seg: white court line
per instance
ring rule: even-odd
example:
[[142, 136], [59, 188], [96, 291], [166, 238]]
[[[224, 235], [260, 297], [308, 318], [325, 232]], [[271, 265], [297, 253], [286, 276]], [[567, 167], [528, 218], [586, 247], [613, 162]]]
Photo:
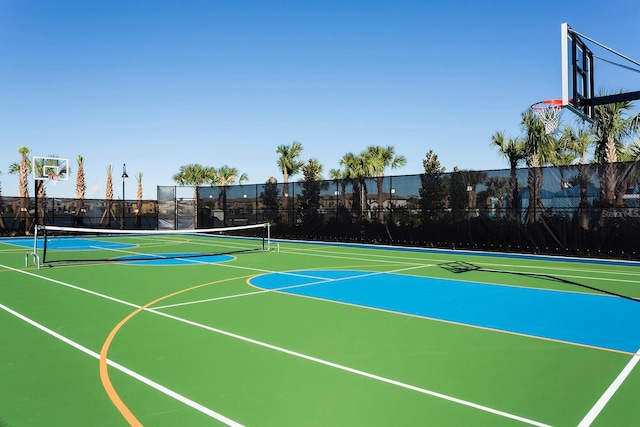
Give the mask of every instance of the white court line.
[[[321, 257], [345, 259], [358, 259], [356, 258], [348, 258], [343, 255], [354, 255], [351, 253], [345, 252], [340, 255], [335, 255], [335, 251], [332, 252], [330, 248], [325, 249], [299, 248], [289, 248], [282, 246], [280, 252], [302, 255]], [[549, 270], [556, 271], [558, 270], [591, 273], [595, 272], [616, 275], [637, 277], [637, 273], [633, 272], [624, 272], [609, 270], [596, 270], [588, 268], [553, 267], [544, 266], [528, 265], [524, 266], [520, 265], [520, 267], [535, 270]], [[392, 260], [397, 259], [401, 260], [405, 263], [410, 263], [413, 259], [415, 263], [429, 261], [436, 263], [440, 263], [444, 261], [442, 258], [438, 259], [426, 257], [417, 258], [408, 256], [400, 257], [396, 255], [368, 254], [368, 262], [379, 257], [381, 262], [393, 263]], [[505, 267], [514, 267], [514, 264], [487, 263], [483, 262], [476, 262], [476, 264], [484, 266]], [[614, 279], [606, 277], [601, 277], [600, 280], [605, 281], [638, 283], [638, 280], [628, 280]], [[590, 279], [594, 278], [591, 276], [577, 276], [563, 275], [562, 277]], [[469, 256], [469, 254], [459, 254], [462, 256]], [[411, 252], [414, 254], [421, 254], [418, 252]], [[327, 254], [327, 252], [333, 253], [334, 255]], [[495, 270], [498, 271], [508, 271], [506, 270]], [[612, 267], [607, 264], [606, 267]], [[319, 252], [317, 253], [309, 253], [311, 252]]]
[[579, 424], [578, 427], [588, 427], [593, 422], [629, 375], [640, 360], [640, 350], [639, 348], [635, 355], [631, 358], [627, 364], [604, 393]]
[[403, 388], [462, 405], [532, 425], [540, 427], [551, 427], [549, 425], [502, 411], [444, 394], [380, 376], [325, 360], [290, 350], [260, 341], [188, 320], [149, 308], [143, 310], [165, 317], [213, 332], [286, 354], [358, 375]]
[[328, 278], [289, 272], [273, 272], [270, 274], [277, 274], [314, 279], [318, 281], [293, 285], [270, 289], [264, 289], [258, 291], [212, 298], [160, 306], [152, 307], [157, 310], [168, 308], [204, 303], [254, 295], [264, 294], [270, 292], [278, 292], [320, 284], [361, 278], [384, 274], [396, 274], [404, 271], [426, 267], [430, 267], [433, 265], [421, 265], [419, 266], [410, 267], [384, 272], [369, 272], [357, 275], [339, 278]]
[[[145, 311], [230, 337], [303, 359], [321, 364], [375, 380], [462, 405], [503, 417], [515, 420], [538, 427], [551, 427], [549, 425], [475, 403], [437, 392], [390, 379], [304, 354], [222, 330], [204, 325], [152, 309], [146, 308]], [[85, 292], [133, 307], [140, 308], [140, 306], [111, 297], [54, 279], [0, 264], [0, 268], [5, 268], [12, 271], [28, 275]], [[158, 386], [163, 393], [170, 390], [129, 370], [111, 361], [109, 365], [125, 372], [137, 375], [135, 378], [153, 387]], [[54, 336], [94, 357], [99, 359], [99, 355], [51, 330], [47, 329]], [[200, 411], [205, 409], [222, 417], [224, 417], [194, 402], [194, 408]], [[35, 326], [34, 322], [19, 314], [20, 318]], [[178, 397], [183, 397], [177, 393], [171, 396], [181, 401]], [[193, 402], [185, 397], [183, 402]], [[0, 308], [10, 310], [14, 312], [1, 304]]]
[[[202, 413], [207, 415], [229, 426], [236, 427], [243, 427], [241, 424], [196, 402], [145, 377], [117, 363], [107, 359], [107, 364], [112, 367], [159, 391]], [[60, 334], [0, 303], [0, 309], [1, 309], [59, 340], [96, 359], [101, 359], [99, 354]]]
[[[282, 248], [280, 252], [316, 257], [362, 260], [357, 258], [349, 258], [344, 256], [332, 255], [327, 254], [320, 250], [305, 249], [301, 250]], [[417, 264], [420, 259], [410, 258], [401, 258], [404, 260], [395, 262], [391, 260], [380, 259], [376, 261], [394, 264]], [[594, 276], [581, 276], [562, 274], [553, 274], [553, 277], [575, 279], [593, 280]], [[599, 281], [629, 283], [636, 284], [640, 283], [638, 280], [617, 279], [613, 278], [601, 277]], [[592, 295], [595, 293], [576, 290], [565, 290], [553, 289], [558, 292], [568, 292]], [[484, 270], [500, 273], [521, 273], [521, 271], [505, 270], [493, 270]], [[512, 265], [485, 263], [476, 263], [480, 265], [502, 266], [515, 267]], [[474, 280], [475, 283], [495, 285], [497, 283], [477, 280]], [[546, 270], [551, 267], [539, 267], [525, 266], [528, 268]], [[499, 286], [503, 286], [522, 287], [530, 289], [535, 289], [530, 286], [506, 285]], [[452, 278], [447, 278], [447, 280], [459, 281], [464, 282], [468, 282], [467, 280]], [[577, 269], [562, 269], [565, 271], [585, 271]], [[436, 260], [428, 258], [422, 261], [435, 261], [442, 262], [442, 260]], [[619, 273], [626, 275], [633, 275], [629, 273]], [[392, 258], [392, 256], [384, 256], [384, 258]], [[429, 266], [437, 266], [437, 264], [429, 264]], [[313, 251], [321, 253], [308, 253]], [[532, 274], [543, 274], [545, 273], [533, 273]], [[383, 257], [381, 254], [376, 257]], [[637, 278], [637, 274], [632, 276]], [[410, 261], [415, 259], [415, 262]], [[366, 261], [372, 261], [371, 259]], [[589, 273], [591, 270], [587, 270]]]

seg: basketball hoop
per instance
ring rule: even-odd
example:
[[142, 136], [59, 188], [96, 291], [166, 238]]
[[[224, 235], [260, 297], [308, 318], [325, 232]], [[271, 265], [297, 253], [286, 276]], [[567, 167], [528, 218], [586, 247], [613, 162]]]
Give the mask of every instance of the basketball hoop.
[[546, 134], [552, 134], [557, 130], [560, 123], [561, 114], [564, 107], [562, 100], [558, 99], [546, 100], [535, 103], [531, 105], [531, 109], [536, 116], [543, 122]]
[[48, 181], [52, 183], [55, 186], [57, 183], [60, 177], [60, 174], [54, 173], [48, 173]]

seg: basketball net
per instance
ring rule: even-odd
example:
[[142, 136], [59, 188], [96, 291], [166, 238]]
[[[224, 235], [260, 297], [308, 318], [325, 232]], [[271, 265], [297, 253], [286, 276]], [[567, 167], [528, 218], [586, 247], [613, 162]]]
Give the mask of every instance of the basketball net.
[[559, 127], [563, 106], [562, 100], [555, 100], [547, 100], [536, 103], [531, 106], [531, 109], [536, 116], [543, 122], [545, 128], [545, 132], [547, 135], [555, 133]]
[[53, 173], [49, 173], [48, 176], [48, 181], [52, 183], [52, 185], [56, 185], [60, 176], [59, 174]]

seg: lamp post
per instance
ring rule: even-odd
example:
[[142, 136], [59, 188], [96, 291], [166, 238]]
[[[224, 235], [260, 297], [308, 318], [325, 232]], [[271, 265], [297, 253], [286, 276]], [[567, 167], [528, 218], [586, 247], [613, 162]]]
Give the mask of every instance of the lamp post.
[[125, 215], [125, 178], [128, 178], [128, 175], [126, 171], [126, 164], [123, 164], [122, 181], [122, 216], [121, 220], [120, 229], [124, 229]]
[[[339, 201], [339, 199], [340, 192], [337, 188], [334, 192], [335, 198], [335, 215], [336, 221], [337, 223], [339, 219], [338, 215]], [[336, 182], [336, 187], [338, 186], [338, 182]]]

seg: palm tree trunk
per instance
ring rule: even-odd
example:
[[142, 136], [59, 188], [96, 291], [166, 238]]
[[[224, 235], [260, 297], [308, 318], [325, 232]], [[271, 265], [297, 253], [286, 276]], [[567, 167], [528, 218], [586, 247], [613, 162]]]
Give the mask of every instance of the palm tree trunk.
[[225, 226], [228, 225], [227, 222], [227, 187], [223, 186], [221, 190], [222, 190], [222, 200], [224, 220]]
[[533, 223], [539, 221], [540, 218], [541, 202], [540, 198], [542, 182], [542, 172], [539, 166], [539, 160], [537, 156], [532, 156], [528, 170], [529, 205], [528, 210], [528, 222]]
[[512, 220], [516, 218], [517, 214], [515, 203], [517, 196], [517, 172], [516, 167], [512, 164], [511, 170], [511, 174], [509, 182], [508, 207], [509, 205], [508, 218]]
[[587, 198], [587, 176], [586, 165], [582, 163], [578, 166], [579, 173], [580, 195], [580, 203], [579, 207], [580, 215], [580, 225], [582, 229], [587, 230], [589, 227], [588, 223], [587, 210], [588, 205]]
[[352, 182], [352, 203], [351, 208], [352, 216], [355, 220], [361, 215], [361, 211], [362, 207], [361, 198], [360, 181], [355, 178]]
[[384, 177], [381, 176], [377, 177], [377, 186], [378, 194], [377, 198], [378, 212], [378, 219], [381, 223], [382, 222], [384, 217], [383, 214], [383, 193], [382, 195], [383, 187], [383, 178]]
[[536, 201], [535, 210], [535, 220], [538, 221], [540, 220], [542, 211], [541, 190], [542, 189], [543, 179], [542, 170], [539, 165], [534, 169], [535, 175], [535, 197]]
[[367, 208], [367, 200], [366, 202], [367, 194], [366, 184], [363, 179], [362, 181], [361, 179], [360, 189], [360, 193], [361, 193], [360, 197], [361, 209], [361, 218], [364, 218]]
[[617, 171], [615, 165], [617, 158], [615, 143], [615, 141], [612, 136], [609, 136], [607, 140], [605, 158], [605, 204], [609, 207], [615, 205], [615, 192], [617, 181]]
[[611, 163], [607, 163], [604, 167], [604, 195], [603, 206], [607, 207], [611, 207], [615, 205], [616, 172], [615, 164]]
[[28, 188], [28, 167], [27, 158], [28, 150], [21, 150], [21, 162], [19, 170], [19, 181], [20, 203], [20, 208], [18, 216], [19, 222], [18, 228], [19, 232], [26, 232], [30, 230], [30, 213], [29, 215], [30, 202]]
[[141, 228], [141, 211], [142, 205], [140, 201], [138, 201], [136, 207], [136, 211], [134, 219], [134, 227], [137, 228]]
[[103, 213], [103, 215], [101, 219], [101, 223], [103, 223], [105, 228], [110, 228], [111, 226], [111, 214], [112, 210], [111, 205], [111, 200], [107, 200], [105, 205], [105, 209]]
[[73, 225], [76, 226], [81, 226], [83, 225], [84, 205], [84, 200], [82, 199], [78, 199], [77, 201], [77, 205], [76, 216], [75, 216]]
[[283, 210], [285, 214], [283, 220], [285, 223], [289, 223], [289, 212], [288, 208], [289, 202], [288, 204], [289, 192], [289, 185], [288, 174], [284, 173], [283, 176], [283, 195], [282, 204]]

